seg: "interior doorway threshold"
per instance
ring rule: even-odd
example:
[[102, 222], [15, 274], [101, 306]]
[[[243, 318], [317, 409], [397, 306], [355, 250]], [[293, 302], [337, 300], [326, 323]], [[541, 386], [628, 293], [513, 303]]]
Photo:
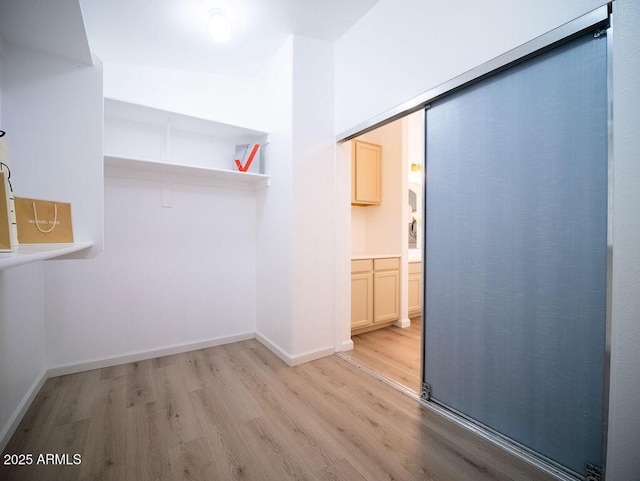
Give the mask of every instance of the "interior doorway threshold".
[[346, 361], [384, 383], [417, 401], [421, 400], [419, 394], [410, 388], [391, 378], [369, 367], [354, 359], [345, 352], [338, 352], [337, 355]]

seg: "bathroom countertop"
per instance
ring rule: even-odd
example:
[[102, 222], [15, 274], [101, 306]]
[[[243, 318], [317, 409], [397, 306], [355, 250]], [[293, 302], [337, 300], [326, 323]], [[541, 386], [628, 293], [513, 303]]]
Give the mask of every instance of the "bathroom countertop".
[[376, 259], [385, 258], [401, 258], [400, 254], [381, 254], [379, 255], [352, 255], [351, 260]]

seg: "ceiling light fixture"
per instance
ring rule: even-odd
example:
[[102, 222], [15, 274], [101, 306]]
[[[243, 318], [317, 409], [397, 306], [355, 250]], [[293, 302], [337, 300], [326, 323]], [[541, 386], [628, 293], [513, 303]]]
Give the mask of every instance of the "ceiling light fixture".
[[213, 40], [219, 43], [224, 43], [230, 40], [231, 34], [231, 24], [225, 11], [219, 8], [214, 8], [209, 11], [209, 19], [208, 24], [209, 34]]

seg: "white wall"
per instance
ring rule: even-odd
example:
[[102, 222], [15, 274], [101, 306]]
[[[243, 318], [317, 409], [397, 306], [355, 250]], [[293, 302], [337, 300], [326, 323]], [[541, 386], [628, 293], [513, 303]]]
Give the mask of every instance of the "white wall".
[[348, 351], [354, 347], [351, 337], [351, 271], [352, 241], [352, 209], [350, 204], [351, 198], [351, 168], [352, 142], [345, 142], [336, 146], [336, 170], [334, 208], [335, 216], [334, 237], [334, 246], [335, 276], [334, 282], [335, 302], [335, 343], [337, 351]]
[[12, 184], [16, 196], [71, 202], [74, 237], [76, 241], [93, 241], [95, 245], [91, 252], [93, 256], [101, 251], [103, 238], [102, 151], [103, 112], [102, 89], [102, 67], [99, 61], [93, 66], [84, 66], [63, 58], [40, 53], [17, 46], [8, 46], [3, 68], [3, 130], [8, 131], [7, 138], [11, 154]]
[[330, 354], [334, 352], [334, 238], [333, 228], [334, 218], [335, 140], [334, 136], [333, 87], [333, 43], [297, 36], [294, 39], [293, 76], [293, 209], [292, 215], [293, 233], [293, 300], [292, 353], [298, 361], [318, 357], [318, 353]]
[[361, 136], [357, 139], [382, 145], [382, 203], [378, 206], [352, 206], [352, 256], [375, 255], [381, 255], [400, 256], [403, 249], [402, 234], [406, 219], [403, 215], [407, 194], [403, 190], [403, 174], [406, 169], [403, 153], [404, 146], [403, 133], [403, 120], [398, 120]]
[[293, 228], [293, 72], [294, 38], [289, 37], [262, 72], [253, 78], [232, 77], [195, 72], [185, 72], [162, 69], [108, 64], [105, 69], [105, 96], [117, 99], [270, 132], [270, 143], [266, 151], [266, 173], [271, 176], [270, 187], [257, 193], [256, 234], [254, 247], [255, 259], [255, 330], [258, 337], [289, 363], [293, 350]]
[[260, 94], [262, 90], [258, 77], [240, 77], [220, 75], [201, 72], [176, 70], [142, 66], [125, 65], [109, 63], [104, 66], [104, 97], [136, 103], [161, 109], [259, 130], [268, 131], [267, 127], [271, 122], [268, 116], [262, 114]]
[[[2, 62], [2, 101], [1, 124], [7, 134], [14, 192], [20, 196], [72, 202], [75, 240], [93, 241], [96, 245], [92, 250], [92, 256], [102, 249], [103, 220], [102, 173], [102, 71], [99, 62], [95, 66], [79, 65], [74, 61], [7, 44]], [[44, 265], [39, 263], [0, 271], [0, 440], [0, 444], [6, 442], [44, 379], [47, 364], [46, 359], [45, 324], [47, 317], [44, 289]], [[65, 302], [72, 302], [73, 292], [64, 292]], [[56, 283], [64, 282], [55, 278]]]
[[44, 321], [43, 270], [42, 264], [38, 263], [0, 271], [0, 452], [4, 447], [45, 378], [46, 371]]
[[220, 339], [250, 334], [255, 331], [255, 281], [256, 205], [255, 192], [181, 184], [129, 179], [105, 177], [105, 251], [93, 260], [48, 262], [45, 271], [47, 361], [51, 367], [78, 364], [148, 351], [169, 350], [186, 344], [213, 343]]
[[292, 302], [293, 264], [291, 254], [293, 250], [293, 229], [292, 220], [293, 204], [292, 127], [293, 117], [293, 37], [289, 37], [259, 77], [260, 95], [263, 101], [265, 119], [271, 140], [268, 150], [266, 173], [271, 175], [271, 183], [268, 189], [260, 193], [258, 201], [257, 254], [257, 320], [256, 329], [258, 336], [284, 358], [289, 357], [293, 346], [292, 332]]
[[363, 253], [362, 255], [367, 252], [366, 245], [366, 240], [367, 226], [366, 222], [367, 218], [367, 211], [365, 207], [351, 206], [351, 255], [355, 256]]
[[[336, 132], [342, 132], [498, 55], [605, 3], [601, 0], [573, 0], [565, 2], [529, 0], [518, 2], [494, 0], [460, 2], [454, 10], [450, 4], [407, 0], [400, 1], [382, 0], [336, 43]], [[640, 4], [633, 0], [615, 0], [614, 5], [614, 136], [613, 223], [614, 243], [613, 266], [613, 296], [611, 389], [606, 476], [609, 481], [624, 481], [635, 479], [640, 471], [640, 458], [634, 454], [640, 439], [640, 411], [636, 408], [640, 395], [640, 349], [640, 295], [640, 222], [640, 171], [637, 160], [640, 143], [637, 133], [640, 123], [640, 96], [636, 87], [640, 82]], [[349, 197], [349, 191], [344, 187], [337, 195], [345, 202]], [[339, 257], [335, 266], [343, 266], [346, 260]], [[339, 149], [339, 157], [344, 158], [346, 151]], [[347, 290], [347, 278], [341, 281]], [[346, 317], [345, 311], [338, 316]]]
[[[94, 361], [125, 359], [148, 351], [163, 350], [208, 340], [230, 339], [255, 333], [287, 362], [296, 363], [322, 353], [334, 352], [333, 260], [334, 143], [333, 130], [333, 45], [315, 40], [290, 37], [266, 69], [249, 84], [257, 101], [243, 125], [253, 122], [270, 132], [266, 166], [272, 182], [266, 190], [248, 193], [188, 186], [169, 187], [176, 204], [172, 209], [160, 208], [161, 183], [106, 178], [105, 196], [105, 254], [90, 262], [51, 262], [46, 268], [47, 332], [47, 362], [54, 367], [79, 365], [92, 366]], [[237, 112], [209, 104], [211, 89], [199, 92], [211, 110], [195, 112], [183, 97], [172, 106], [165, 103], [166, 94], [188, 88], [178, 78], [142, 93], [135, 82], [131, 92], [111, 96], [160, 108], [175, 108], [183, 113], [228, 121]], [[160, 137], [160, 132], [124, 136], [123, 126], [107, 123], [105, 147], [126, 156], [128, 148], [136, 157]], [[112, 74], [107, 90], [124, 85]], [[176, 283], [176, 276], [194, 281]], [[233, 90], [240, 96], [242, 83]]]
[[370, 11], [336, 42], [336, 132], [341, 133], [454, 77], [605, 3], [603, 0], [572, 0], [561, 2], [550, 0], [523, 0], [516, 2], [500, 0], [463, 0], [456, 3], [409, 0], [380, 0]]
[[[173, 177], [162, 182], [105, 177], [105, 253], [90, 262], [49, 262], [46, 267], [47, 331], [47, 363], [58, 372], [69, 371], [251, 337], [256, 329], [256, 198], [261, 194], [224, 188], [188, 185]], [[255, 125], [267, 118], [253, 100], [257, 96], [256, 81], [197, 73], [108, 64], [105, 68], [104, 96], [134, 103], [224, 122]], [[163, 129], [110, 118], [105, 127], [105, 151], [112, 154], [161, 160], [164, 133]], [[219, 140], [200, 135], [193, 139], [186, 133], [173, 129], [172, 162], [212, 166], [206, 156], [222, 157]]]
[[[36, 264], [0, 271], [0, 451], [2, 451], [9, 437], [44, 378], [46, 367], [45, 357], [43, 279], [42, 265]], [[0, 129], [4, 125], [2, 107], [2, 75], [4, 67], [2, 44], [0, 47]]]
[[257, 336], [291, 365], [334, 352], [334, 268], [332, 264], [334, 244], [333, 227], [335, 167], [333, 116], [333, 44], [292, 35], [260, 76], [264, 111], [268, 116], [268, 131], [272, 134], [266, 170], [271, 176], [271, 185], [262, 195], [258, 205], [257, 276]]
[[[291, 227], [291, 68], [292, 48], [290, 42], [272, 62], [272, 67], [254, 79], [233, 78], [206, 74], [107, 64], [105, 68], [105, 96], [213, 120], [271, 131], [266, 170], [273, 175], [271, 187], [259, 193], [181, 184], [173, 178], [164, 183], [105, 177], [105, 253], [90, 262], [50, 262], [46, 268], [47, 330], [47, 362], [59, 372], [148, 355], [246, 337], [261, 332], [287, 353], [291, 351], [291, 280], [285, 273], [291, 270], [291, 243], [285, 244], [283, 232]], [[163, 131], [145, 133], [141, 126], [108, 120], [105, 148], [123, 156], [159, 158]], [[203, 150], [215, 153], [215, 148], [198, 138], [196, 157], [182, 158], [185, 149], [172, 148], [174, 162], [205, 164]], [[160, 207], [164, 187], [172, 201], [172, 208]], [[256, 282], [267, 269], [269, 278]], [[173, 131], [173, 139], [182, 134]], [[256, 260], [262, 251], [261, 264]]]

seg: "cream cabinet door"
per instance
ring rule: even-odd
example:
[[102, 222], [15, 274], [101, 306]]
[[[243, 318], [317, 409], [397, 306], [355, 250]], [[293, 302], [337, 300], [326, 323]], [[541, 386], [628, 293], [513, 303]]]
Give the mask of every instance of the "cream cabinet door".
[[382, 170], [382, 146], [362, 141], [354, 140], [352, 148], [352, 205], [380, 205], [382, 198], [382, 184], [381, 180]]
[[390, 271], [374, 272], [374, 323], [380, 323], [399, 319], [399, 271], [395, 270]]
[[373, 323], [373, 273], [371, 271], [362, 273], [353, 273], [351, 276], [351, 328], [356, 329], [368, 326]]
[[419, 314], [422, 310], [422, 274], [410, 274], [408, 281], [408, 311], [410, 316]]
[[421, 263], [409, 263], [408, 288], [408, 312], [410, 317], [420, 314], [422, 310], [422, 296], [423, 298]]

